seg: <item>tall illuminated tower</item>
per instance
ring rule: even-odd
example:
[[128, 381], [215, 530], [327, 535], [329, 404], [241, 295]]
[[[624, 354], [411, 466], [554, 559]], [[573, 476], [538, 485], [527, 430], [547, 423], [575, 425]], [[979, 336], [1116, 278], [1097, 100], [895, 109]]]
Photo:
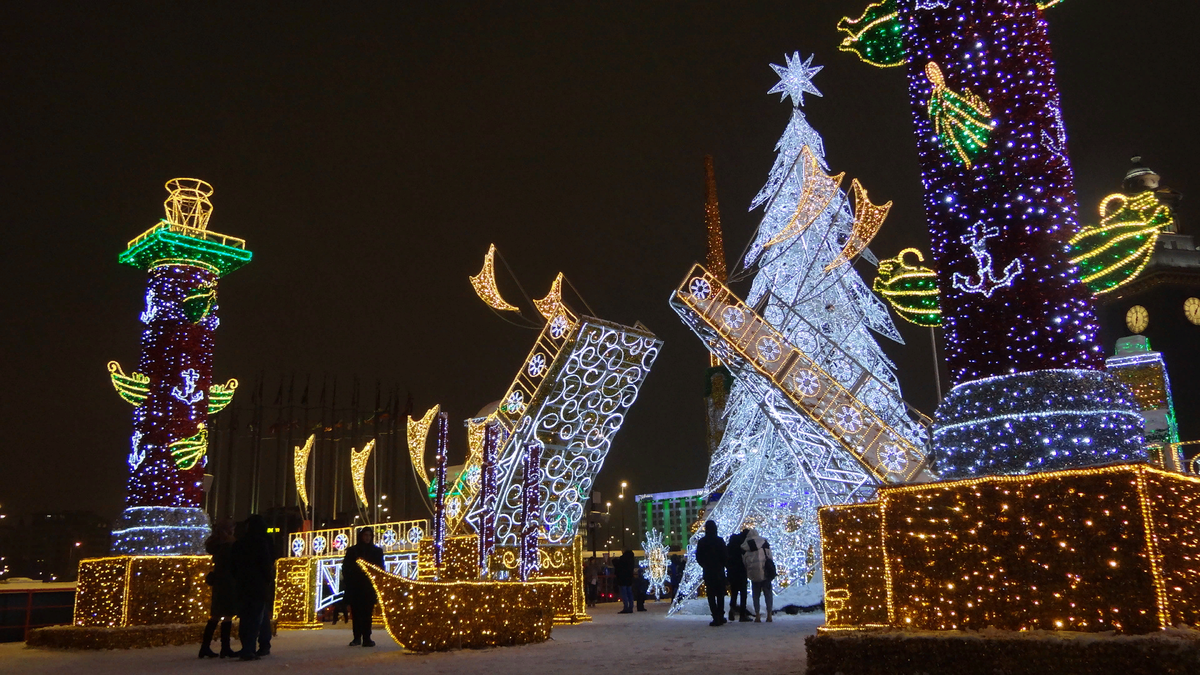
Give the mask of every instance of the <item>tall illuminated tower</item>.
[[870, 6], [861, 18], [838, 24], [849, 35], [842, 47], [877, 65], [906, 65], [934, 262], [938, 271], [947, 361], [955, 384], [936, 413], [932, 459], [944, 478], [1000, 473], [1020, 473], [1143, 458], [1140, 421], [1128, 393], [1105, 374], [1090, 290], [1079, 280], [1067, 242], [1077, 230], [1077, 203], [1044, 11], [1059, 0], [890, 0]]
[[209, 231], [212, 187], [202, 180], [181, 178], [167, 182], [166, 218], [130, 242], [118, 261], [149, 272], [144, 310], [139, 317], [144, 326], [137, 370], [126, 375], [115, 360], [108, 365], [114, 387], [123, 399], [135, 406], [128, 459], [130, 469], [125, 510], [113, 528], [113, 551], [120, 554], [175, 555], [202, 553], [209, 526], [207, 514], [202, 510], [204, 468], [208, 441], [207, 418], [229, 403], [238, 383], [212, 384], [213, 334], [219, 323], [217, 315], [217, 282], [221, 277], [249, 262], [252, 255], [243, 240]]

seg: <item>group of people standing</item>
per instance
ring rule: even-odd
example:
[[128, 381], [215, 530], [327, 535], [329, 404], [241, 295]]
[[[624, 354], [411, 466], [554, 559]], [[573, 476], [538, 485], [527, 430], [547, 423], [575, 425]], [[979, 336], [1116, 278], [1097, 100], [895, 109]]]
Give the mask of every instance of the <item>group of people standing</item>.
[[[709, 625], [716, 627], [738, 618], [744, 622], [761, 622], [760, 596], [766, 595], [766, 622], [772, 622], [773, 600], [772, 583], [777, 574], [769, 543], [752, 527], [729, 536], [728, 543], [719, 536], [716, 523], [710, 520], [705, 523], [705, 535], [698, 541], [695, 552], [696, 561], [702, 569], [712, 620]], [[731, 597], [729, 617], [725, 619], [724, 598], [727, 586]], [[753, 620], [747, 609], [747, 585], [753, 597]]]
[[[231, 518], [218, 522], [205, 542], [205, 549], [212, 557], [213, 566], [205, 581], [211, 588], [210, 619], [206, 625], [199, 658], [235, 657], [241, 660], [255, 660], [270, 654], [275, 577], [275, 546], [264, 519], [255, 513], [237, 526]], [[358, 564], [358, 559], [384, 568], [383, 549], [373, 544], [373, 530], [364, 527], [358, 531], [357, 544], [347, 548], [343, 559], [341, 588], [351, 609], [354, 639], [349, 646], [375, 647], [371, 637], [372, 616], [377, 599], [373, 585]], [[235, 615], [239, 618], [240, 652], [231, 648], [232, 619]], [[220, 630], [221, 649], [218, 653], [210, 647], [218, 626]]]
[[[205, 549], [212, 557], [213, 567], [205, 579], [211, 590], [210, 619], [206, 625], [199, 657], [236, 657], [242, 660], [254, 660], [270, 654], [272, 631], [271, 623], [275, 580], [275, 548], [264, 519], [255, 513], [236, 527], [233, 519], [226, 519], [215, 525], [212, 533], [205, 542]], [[235, 652], [231, 647], [232, 617], [239, 616], [239, 637], [242, 649]], [[210, 645], [219, 624], [220, 628], [221, 649], [219, 653], [212, 650]]]

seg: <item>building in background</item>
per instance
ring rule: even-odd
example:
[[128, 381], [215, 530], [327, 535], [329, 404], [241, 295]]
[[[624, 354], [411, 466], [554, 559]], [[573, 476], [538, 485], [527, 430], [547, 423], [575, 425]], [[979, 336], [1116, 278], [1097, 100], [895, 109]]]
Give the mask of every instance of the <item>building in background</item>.
[[638, 510], [639, 537], [653, 528], [663, 533], [663, 542], [672, 550], [682, 550], [690, 537], [709, 509], [719, 501], [721, 494], [708, 494], [702, 489], [676, 491], [639, 495], [634, 497]]
[[51, 513], [37, 513], [25, 516], [8, 516], [0, 522], [0, 574], [2, 578], [25, 577], [41, 581], [75, 581], [79, 561], [84, 558], [103, 557], [109, 553], [111, 537], [110, 522], [99, 515], [89, 511], [64, 511]]

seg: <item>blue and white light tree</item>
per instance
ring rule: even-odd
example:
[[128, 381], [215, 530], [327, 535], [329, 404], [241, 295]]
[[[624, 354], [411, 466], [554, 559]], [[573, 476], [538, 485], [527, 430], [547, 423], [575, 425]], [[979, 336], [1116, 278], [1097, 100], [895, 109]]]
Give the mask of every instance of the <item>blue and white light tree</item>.
[[[876, 263], [868, 249], [852, 244], [866, 215], [865, 192], [856, 186], [855, 214], [838, 177], [829, 177], [822, 140], [801, 111], [804, 93], [820, 96], [811, 79], [821, 68], [796, 54], [786, 59], [786, 66], [772, 65], [782, 79], [769, 93], [781, 93], [793, 103], [792, 116], [776, 147], [777, 155], [766, 184], [752, 202], [751, 208], [764, 207], [763, 218], [741, 264], [744, 277], [754, 274], [747, 304], [848, 390], [864, 370], [872, 375], [865, 385], [858, 381], [857, 396], [865, 407], [919, 449], [927, 446], [927, 430], [910, 412], [901, 397], [894, 366], [879, 347], [875, 334], [903, 342], [886, 309], [843, 255], [849, 249]], [[852, 502], [870, 497], [878, 484], [820, 423], [788, 406], [776, 385], [754, 370], [744, 370], [736, 377], [726, 409], [728, 420], [725, 435], [710, 464], [705, 492], [723, 494], [705, 517], [715, 521], [723, 537], [751, 526], [770, 541], [779, 573], [776, 604], [816, 604], [822, 597], [817, 509], [824, 505]], [[694, 546], [702, 531], [694, 534], [688, 550], [688, 562], [672, 612], [678, 611], [696, 594], [702, 578], [694, 559]]]

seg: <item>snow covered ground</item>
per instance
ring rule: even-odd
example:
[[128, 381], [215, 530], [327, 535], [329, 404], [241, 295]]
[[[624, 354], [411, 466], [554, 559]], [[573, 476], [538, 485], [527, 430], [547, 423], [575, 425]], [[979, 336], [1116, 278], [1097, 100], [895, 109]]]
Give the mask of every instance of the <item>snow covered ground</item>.
[[617, 616], [619, 605], [610, 603], [592, 610], [593, 622], [576, 626], [555, 627], [551, 641], [542, 644], [419, 655], [403, 651], [380, 629], [374, 636], [379, 645], [372, 649], [347, 647], [351, 632], [344, 624], [310, 632], [283, 631], [274, 639], [272, 656], [250, 663], [197, 659], [197, 647], [169, 647], [103, 652], [66, 652], [24, 648], [23, 643], [0, 644], [0, 673], [68, 673], [72, 675], [133, 675], [139, 673], [283, 672], [428, 673], [485, 673], [489, 675], [544, 675], [550, 673], [716, 673], [803, 673], [805, 669], [804, 638], [825, 621], [822, 614], [789, 616], [779, 613], [772, 624], [730, 623], [718, 628], [709, 627], [705, 616], [666, 617], [668, 602], [647, 602], [648, 612]]

